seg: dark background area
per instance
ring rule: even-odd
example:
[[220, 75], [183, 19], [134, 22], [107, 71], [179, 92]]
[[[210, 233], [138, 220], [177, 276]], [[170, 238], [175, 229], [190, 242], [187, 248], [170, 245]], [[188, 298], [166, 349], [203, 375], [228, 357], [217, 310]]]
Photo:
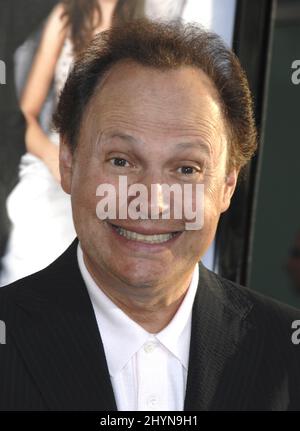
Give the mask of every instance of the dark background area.
[[234, 197], [231, 207], [221, 220], [217, 236], [217, 247], [216, 264], [220, 273], [225, 277], [238, 282], [267, 295], [300, 308], [300, 285], [298, 292], [292, 285], [287, 269], [289, 254], [297, 232], [300, 228], [300, 201], [299, 197], [300, 173], [300, 122], [299, 115], [300, 85], [293, 85], [291, 78], [293, 71], [291, 67], [293, 61], [300, 58], [300, 0], [269, 0], [255, 1], [241, 0], [237, 5], [235, 34], [233, 46], [246, 71], [255, 100], [256, 118], [259, 131], [259, 148], [256, 156], [248, 167]]

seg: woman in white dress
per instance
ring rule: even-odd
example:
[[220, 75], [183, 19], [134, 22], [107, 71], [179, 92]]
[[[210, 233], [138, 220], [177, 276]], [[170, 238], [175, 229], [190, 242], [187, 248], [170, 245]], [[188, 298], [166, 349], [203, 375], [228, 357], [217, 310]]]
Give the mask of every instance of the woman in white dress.
[[96, 33], [106, 30], [115, 22], [131, 19], [143, 13], [143, 0], [66, 0], [61, 2], [54, 8], [47, 21], [36, 56], [21, 98], [21, 107], [27, 122], [27, 129], [25, 138], [27, 153], [22, 157], [20, 167], [20, 181], [8, 198], [7, 207], [12, 227], [6, 253], [3, 258], [0, 282], [2, 286], [42, 269], [53, 261], [65, 250], [76, 236], [73, 225], [70, 198], [61, 188], [58, 159], [59, 147], [59, 138], [54, 132], [47, 135], [43, 130], [38, 119], [53, 81], [56, 102], [67, 77], [70, 68], [75, 57], [83, 49]]

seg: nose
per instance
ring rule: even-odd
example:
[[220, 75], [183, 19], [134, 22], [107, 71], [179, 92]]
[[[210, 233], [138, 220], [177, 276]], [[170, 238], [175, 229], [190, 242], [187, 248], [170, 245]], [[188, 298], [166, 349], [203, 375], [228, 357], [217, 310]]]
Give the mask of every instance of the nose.
[[[136, 192], [139, 192], [140, 213], [143, 218], [157, 219], [162, 218], [170, 218], [170, 204], [171, 206], [170, 199], [166, 190], [167, 184], [163, 180], [162, 176], [154, 172], [149, 172], [146, 174], [144, 174], [142, 178], [139, 178], [139, 183], [134, 185], [131, 189], [131, 195], [136, 197]], [[132, 200], [136, 198], [134, 197], [129, 199]]]
[[164, 187], [162, 183], [153, 183], [155, 184], [151, 184], [149, 196], [148, 200], [149, 210], [151, 218], [157, 218], [170, 214], [170, 200], [166, 200], [166, 194], [164, 191]]

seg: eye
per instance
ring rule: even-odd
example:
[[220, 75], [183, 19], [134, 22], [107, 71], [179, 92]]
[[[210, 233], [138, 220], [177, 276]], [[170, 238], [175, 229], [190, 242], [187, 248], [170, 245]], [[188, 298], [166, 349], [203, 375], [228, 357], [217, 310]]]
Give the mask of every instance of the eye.
[[181, 174], [186, 175], [186, 176], [195, 174], [200, 172], [200, 170], [195, 167], [189, 166], [181, 166], [178, 170]]
[[122, 167], [128, 167], [129, 165], [128, 161], [122, 158], [115, 157], [110, 160], [110, 161], [113, 166]]

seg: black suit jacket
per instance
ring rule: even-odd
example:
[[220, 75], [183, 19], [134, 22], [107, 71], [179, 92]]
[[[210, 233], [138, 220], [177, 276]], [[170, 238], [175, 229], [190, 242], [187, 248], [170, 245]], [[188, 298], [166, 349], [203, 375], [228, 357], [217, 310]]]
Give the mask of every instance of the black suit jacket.
[[[76, 255], [77, 239], [66, 252], [47, 268], [0, 290], [0, 319], [5, 322], [7, 334], [6, 344], [0, 345], [0, 410], [84, 410], [113, 411], [117, 409], [101, 339], [90, 299], [78, 268]], [[185, 404], [185, 410], [300, 410], [300, 347], [291, 342], [291, 322], [300, 318], [300, 312], [280, 304], [219, 277], [200, 264], [198, 288], [193, 308], [189, 364]]]

